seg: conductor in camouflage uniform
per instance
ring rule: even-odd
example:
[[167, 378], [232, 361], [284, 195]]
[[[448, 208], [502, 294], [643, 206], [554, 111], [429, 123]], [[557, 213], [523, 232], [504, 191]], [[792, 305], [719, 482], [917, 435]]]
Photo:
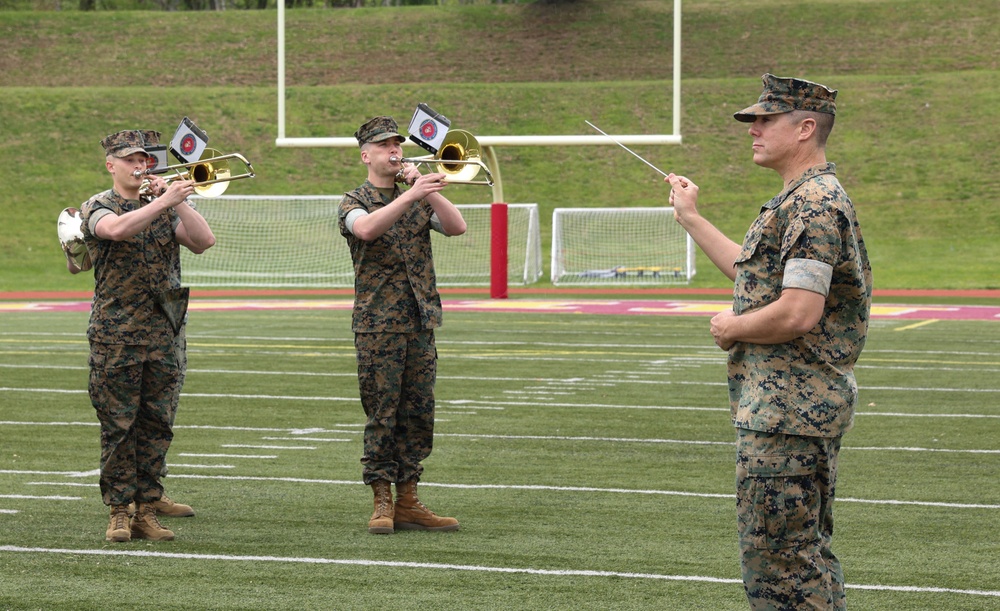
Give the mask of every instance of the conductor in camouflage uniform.
[[[459, 210], [443, 194], [445, 174], [435, 173], [422, 175], [414, 164], [401, 164], [403, 139], [393, 118], [380, 115], [363, 124], [355, 134], [369, 176], [363, 185], [344, 195], [339, 210], [339, 227], [350, 248], [355, 274], [355, 298], [352, 320], [356, 348], [360, 396], [366, 419], [361, 479], [373, 489], [374, 507], [368, 530], [374, 534], [392, 534], [396, 529], [450, 531], [460, 528], [456, 518], [437, 516], [419, 501], [416, 487], [423, 471], [422, 461], [430, 455], [433, 442], [437, 355], [434, 330], [442, 324], [442, 306], [436, 283], [431, 247], [431, 230], [447, 236], [462, 235], [467, 226]], [[390, 488], [396, 483], [395, 503]], [[403, 190], [397, 179], [410, 187]]]
[[866, 248], [852, 202], [837, 179], [834, 164], [826, 161], [825, 144], [834, 124], [836, 91], [809, 81], [765, 74], [759, 102], [733, 115], [749, 125], [754, 163], [777, 172], [785, 182], [780, 193], [765, 204], [740, 245], [730, 240], [697, 212], [698, 187], [688, 177], [668, 175], [675, 217], [717, 267], [734, 282], [734, 306], [711, 319], [711, 332], [717, 345], [728, 352], [728, 381], [732, 418], [737, 431], [737, 525], [744, 587], [751, 609], [846, 609], [843, 571], [831, 548], [837, 467], [842, 435], [851, 428], [859, 394], [853, 370], [867, 339], [873, 280]]
[[124, 542], [134, 539], [172, 540], [175, 534], [161, 525], [156, 514], [193, 515], [191, 507], [170, 501], [163, 493], [161, 480], [186, 367], [185, 328], [189, 290], [181, 287], [180, 245], [198, 254], [213, 246], [216, 239], [204, 218], [186, 200], [193, 191], [193, 182], [185, 180], [166, 181], [160, 176], [149, 177], [148, 194], [140, 195], [148, 158], [145, 147], [157, 143], [158, 131], [126, 130], [108, 136], [101, 141], [114, 187], [92, 197], [81, 206], [82, 233], [95, 273], [95, 289], [88, 333], [90, 352], [89, 394], [101, 426], [100, 490], [105, 504], [110, 506], [111, 518], [106, 534], [107, 541]]

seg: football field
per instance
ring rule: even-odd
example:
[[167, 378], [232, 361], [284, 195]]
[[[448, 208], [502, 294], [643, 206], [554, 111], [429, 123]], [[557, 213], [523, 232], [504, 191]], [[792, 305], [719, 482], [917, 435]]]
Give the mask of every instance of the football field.
[[[105, 543], [108, 514], [97, 487], [100, 430], [87, 394], [87, 303], [0, 303], [0, 609], [106, 609], [114, 607], [177, 609], [746, 609], [737, 558], [734, 486], [735, 435], [729, 419], [724, 356], [708, 334], [708, 320], [725, 302], [634, 302], [546, 300], [449, 301], [437, 337], [439, 356], [435, 447], [421, 481], [421, 498], [433, 511], [460, 519], [460, 532], [368, 535], [372, 493], [360, 482], [363, 416], [358, 397], [349, 299], [327, 300], [195, 300], [188, 325], [189, 368], [164, 481], [168, 495], [195, 508], [196, 517], [162, 519], [178, 535], [174, 542]], [[841, 452], [834, 549], [844, 564], [849, 608], [871, 610], [1000, 610], [1000, 319], [996, 308], [893, 307], [877, 301], [867, 346], [857, 368], [861, 402]]]

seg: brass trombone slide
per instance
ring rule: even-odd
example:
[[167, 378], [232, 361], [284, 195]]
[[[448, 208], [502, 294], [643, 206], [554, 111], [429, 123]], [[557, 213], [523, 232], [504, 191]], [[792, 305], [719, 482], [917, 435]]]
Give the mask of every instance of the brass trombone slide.
[[[223, 155], [215, 149], [206, 149], [201, 158], [195, 162], [167, 166], [163, 171], [174, 171], [175, 175], [163, 177], [168, 183], [173, 180], [190, 180], [194, 181], [195, 192], [203, 197], [216, 197], [222, 194], [228, 187], [228, 183], [235, 180], [255, 177], [255, 173], [251, 164], [244, 156], [238, 153], [232, 153]], [[232, 175], [229, 162], [233, 158], [245, 164], [246, 170], [243, 174]], [[138, 178], [150, 174], [150, 170], [137, 171], [133, 174]], [[149, 196], [147, 183], [140, 190], [140, 194]]]
[[[391, 156], [389, 161], [395, 163], [405, 163], [434, 165], [437, 172], [445, 174], [445, 182], [456, 184], [485, 185], [490, 186], [494, 185], [492, 174], [487, 164], [481, 160], [478, 142], [472, 134], [463, 130], [453, 129], [448, 132], [443, 143], [435, 155], [411, 158]], [[485, 174], [485, 180], [473, 180], [481, 171]], [[402, 169], [396, 177], [402, 177]]]

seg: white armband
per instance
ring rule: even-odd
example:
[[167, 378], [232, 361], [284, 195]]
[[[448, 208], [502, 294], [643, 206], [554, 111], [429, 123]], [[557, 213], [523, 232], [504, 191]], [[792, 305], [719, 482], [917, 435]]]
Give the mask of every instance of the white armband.
[[833, 267], [825, 262], [807, 259], [789, 259], [786, 264], [782, 282], [782, 288], [791, 288], [808, 290], [828, 297], [831, 283]]

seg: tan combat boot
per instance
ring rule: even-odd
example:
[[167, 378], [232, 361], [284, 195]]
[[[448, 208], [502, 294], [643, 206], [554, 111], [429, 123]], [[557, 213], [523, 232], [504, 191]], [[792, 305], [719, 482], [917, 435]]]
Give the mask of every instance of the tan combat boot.
[[156, 516], [156, 510], [153, 503], [137, 503], [136, 513], [131, 522], [131, 537], [137, 539], [145, 539], [153, 541], [170, 541], [174, 539], [174, 533], [161, 525]]
[[374, 496], [374, 511], [369, 522], [368, 532], [371, 534], [394, 534], [393, 524], [394, 514], [394, 508], [390, 482], [385, 480], [375, 480], [371, 485]]
[[160, 499], [152, 503], [155, 509], [157, 514], [170, 517], [191, 517], [195, 515], [193, 508], [188, 505], [176, 502], [163, 494]]
[[394, 528], [403, 530], [455, 531], [459, 529], [459, 522], [453, 517], [441, 517], [436, 515], [420, 502], [417, 496], [417, 481], [396, 484], [396, 502], [394, 522]]
[[[191, 506], [175, 502], [164, 494], [163, 494], [159, 500], [152, 503], [154, 506], [158, 515], [162, 515], [170, 517], [191, 517], [196, 514]], [[135, 511], [135, 503], [133, 502], [129, 506], [129, 515], [134, 515]]]
[[106, 540], [110, 542], [129, 542], [131, 538], [130, 517], [127, 505], [113, 505], [110, 511], [110, 522], [106, 534]]

